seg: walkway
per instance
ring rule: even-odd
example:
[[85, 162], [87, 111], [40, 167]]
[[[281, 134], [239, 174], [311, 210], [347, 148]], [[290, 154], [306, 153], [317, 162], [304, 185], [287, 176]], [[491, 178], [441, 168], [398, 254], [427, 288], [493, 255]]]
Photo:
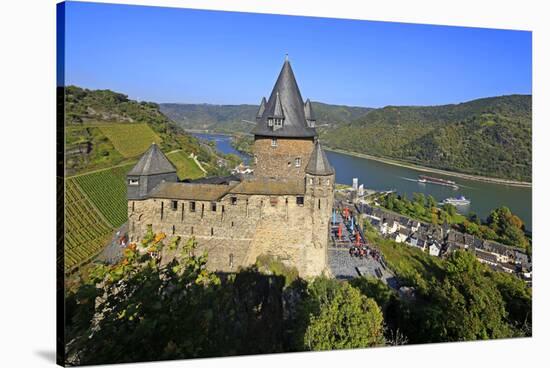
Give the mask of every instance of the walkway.
[[[366, 250], [367, 255], [363, 257], [353, 256], [350, 253], [350, 249], [356, 246], [357, 237], [351, 234], [351, 221], [345, 221], [340, 213], [336, 213], [336, 221], [331, 228], [331, 240], [328, 251], [328, 264], [333, 275], [338, 279], [350, 279], [361, 276], [378, 278], [393, 288], [397, 288], [397, 282], [392, 272], [385, 266], [381, 260], [375, 258], [371, 253], [374, 249], [369, 247], [361, 233], [359, 233], [360, 243], [360, 247]], [[342, 223], [342, 235], [340, 240], [338, 236], [338, 228]]]

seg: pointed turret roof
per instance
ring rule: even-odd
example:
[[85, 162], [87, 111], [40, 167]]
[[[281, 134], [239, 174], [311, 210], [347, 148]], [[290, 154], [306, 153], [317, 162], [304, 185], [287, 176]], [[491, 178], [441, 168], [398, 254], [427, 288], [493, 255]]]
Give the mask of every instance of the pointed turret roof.
[[[304, 104], [289, 61], [286, 59], [266, 105], [262, 115], [252, 132], [255, 135], [279, 137], [315, 137], [317, 134], [315, 129], [308, 127], [305, 116], [304, 109]], [[275, 131], [268, 126], [267, 121], [268, 117], [277, 117], [280, 112], [284, 117], [283, 127]]]
[[304, 111], [306, 120], [316, 120], [313, 111], [310, 100], [308, 98], [304, 106]]
[[261, 103], [258, 110], [257, 115], [257, 119], [261, 118], [265, 110], [266, 102], [266, 101], [265, 97], [262, 97]]
[[334, 174], [334, 170], [330, 164], [318, 140], [317, 140], [312, 154], [310, 159], [306, 168], [306, 173], [314, 175], [330, 175]]
[[145, 152], [137, 163], [127, 175], [134, 176], [142, 176], [159, 174], [176, 172], [176, 168], [172, 164], [162, 152], [154, 142], [146, 152]]

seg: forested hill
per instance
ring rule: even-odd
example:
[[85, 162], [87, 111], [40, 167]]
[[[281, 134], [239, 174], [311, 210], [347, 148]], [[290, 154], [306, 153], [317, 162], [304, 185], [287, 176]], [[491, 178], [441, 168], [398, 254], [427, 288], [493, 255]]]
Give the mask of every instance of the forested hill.
[[188, 157], [190, 153], [196, 154], [210, 175], [218, 172], [217, 157], [212, 150], [201, 146], [198, 140], [192, 136], [162, 113], [157, 103], [131, 100], [127, 95], [107, 90], [91, 90], [69, 85], [65, 90], [65, 138], [66, 174], [71, 175], [133, 162], [155, 141], [165, 153], [177, 151], [181, 157], [177, 157], [176, 168], [181, 163], [181, 173], [192, 177], [202, 174]]
[[321, 128], [321, 137], [327, 146], [355, 152], [396, 159], [437, 168], [479, 175], [527, 181], [531, 180], [532, 147], [531, 143], [532, 131], [531, 95], [510, 95], [498, 97], [485, 98], [459, 104], [421, 107], [413, 106], [390, 106], [374, 110], [350, 123], [327, 128]]
[[[160, 111], [186, 129], [207, 130], [218, 132], [233, 133], [237, 132], [242, 133], [248, 133], [254, 125], [243, 121], [244, 120], [254, 122], [259, 106], [246, 104], [238, 105], [189, 104], [171, 103], [160, 103]], [[363, 107], [354, 107], [338, 105], [333, 105], [316, 102], [312, 102], [315, 115], [319, 124], [333, 124], [348, 123], [364, 115], [372, 109]]]

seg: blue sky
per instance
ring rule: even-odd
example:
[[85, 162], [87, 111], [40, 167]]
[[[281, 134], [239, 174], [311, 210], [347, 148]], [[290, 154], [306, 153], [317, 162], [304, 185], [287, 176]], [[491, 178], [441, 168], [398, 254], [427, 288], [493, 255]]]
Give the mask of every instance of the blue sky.
[[432, 105], [463, 102], [476, 98], [508, 94], [530, 94], [532, 89], [532, 40], [530, 32], [320, 18], [207, 11], [167, 8], [70, 2], [66, 4], [65, 65], [66, 83], [93, 89], [109, 89], [126, 94], [135, 99], [159, 102], [205, 103], [224, 104], [259, 103], [262, 96], [268, 97], [287, 52], [297, 78], [303, 97], [328, 103], [375, 107], [390, 105]]

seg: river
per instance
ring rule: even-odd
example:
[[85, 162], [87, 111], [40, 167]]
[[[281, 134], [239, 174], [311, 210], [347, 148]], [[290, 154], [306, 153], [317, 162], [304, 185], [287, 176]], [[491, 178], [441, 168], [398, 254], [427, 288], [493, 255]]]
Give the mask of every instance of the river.
[[[504, 185], [470, 180], [437, 174], [432, 174], [364, 158], [357, 157], [334, 152], [326, 151], [327, 157], [336, 171], [336, 182], [350, 185], [355, 177], [359, 179], [359, 184], [363, 184], [365, 188], [381, 191], [394, 189], [401, 194], [405, 193], [410, 200], [413, 193], [418, 192], [433, 196], [438, 202], [452, 196], [462, 195], [471, 200], [471, 205], [458, 207], [459, 212], [466, 214], [472, 211], [482, 218], [486, 218], [492, 209], [502, 206], [508, 207], [525, 222], [526, 229], [532, 230], [532, 188], [508, 186]], [[223, 153], [234, 153], [247, 160], [247, 156], [235, 150], [231, 145], [231, 136], [208, 134], [194, 134], [199, 138], [215, 141], [217, 149]], [[456, 191], [449, 187], [427, 183], [423, 184], [416, 181], [419, 175], [427, 175], [454, 181], [460, 186]]]

